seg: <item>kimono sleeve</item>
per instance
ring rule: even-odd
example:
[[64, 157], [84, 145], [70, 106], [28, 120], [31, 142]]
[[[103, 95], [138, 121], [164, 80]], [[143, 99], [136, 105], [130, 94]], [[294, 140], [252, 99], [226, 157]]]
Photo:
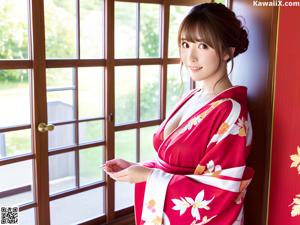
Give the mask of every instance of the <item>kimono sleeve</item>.
[[[233, 100], [230, 100], [230, 104], [227, 102], [225, 106], [231, 112], [215, 126], [215, 130], [213, 131], [203, 158], [199, 162], [193, 174], [183, 175], [165, 173], [158, 169], [154, 169], [154, 171], [148, 179], [145, 192], [142, 216], [142, 221], [153, 221], [153, 218], [160, 218], [165, 221], [164, 224], [205, 224], [211, 221], [215, 225], [232, 225], [241, 217], [243, 198], [247, 186], [250, 182], [253, 174], [252, 170], [246, 167], [246, 160], [250, 147], [252, 136], [252, 131], [249, 114], [241, 105]], [[164, 208], [163, 213], [160, 208]]]

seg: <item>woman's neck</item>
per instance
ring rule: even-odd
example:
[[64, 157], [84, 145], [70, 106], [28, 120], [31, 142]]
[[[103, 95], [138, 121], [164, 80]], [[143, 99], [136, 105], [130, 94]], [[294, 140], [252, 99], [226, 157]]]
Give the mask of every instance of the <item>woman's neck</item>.
[[219, 93], [233, 86], [231, 83], [231, 82], [227, 76], [226, 77], [219, 81], [219, 82], [212, 84], [206, 84], [204, 81], [201, 88], [203, 93], [208, 93], [206, 94], [212, 93], [217, 95]]

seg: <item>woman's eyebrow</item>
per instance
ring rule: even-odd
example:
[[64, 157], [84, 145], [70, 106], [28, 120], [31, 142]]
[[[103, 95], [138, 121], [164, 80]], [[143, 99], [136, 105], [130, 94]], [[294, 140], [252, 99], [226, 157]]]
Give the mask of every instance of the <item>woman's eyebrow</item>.
[[[196, 41], [199, 42], [204, 42], [204, 40], [200, 38], [198, 39], [197, 37]], [[182, 39], [181, 37], [181, 41], [187, 41], [187, 39], [183, 37]]]

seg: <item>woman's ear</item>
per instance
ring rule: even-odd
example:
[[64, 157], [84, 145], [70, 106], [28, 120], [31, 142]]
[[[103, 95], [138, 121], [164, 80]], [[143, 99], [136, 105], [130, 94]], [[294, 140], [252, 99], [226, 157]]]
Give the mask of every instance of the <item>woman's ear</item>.
[[[233, 57], [235, 50], [235, 48], [234, 47], [230, 47], [229, 49], [229, 53], [225, 53], [223, 57], [223, 60], [226, 61], [231, 58], [231, 55]], [[229, 54], [230, 52], [230, 56]]]

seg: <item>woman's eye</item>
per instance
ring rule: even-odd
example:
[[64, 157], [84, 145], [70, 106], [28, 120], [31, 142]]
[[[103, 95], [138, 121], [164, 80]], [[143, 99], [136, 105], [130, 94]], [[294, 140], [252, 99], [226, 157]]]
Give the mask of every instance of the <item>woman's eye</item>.
[[198, 47], [201, 49], [207, 49], [208, 47], [206, 44], [202, 43], [200, 43]]
[[181, 44], [183, 48], [188, 48], [189, 46], [187, 42], [182, 42], [182, 44]]

